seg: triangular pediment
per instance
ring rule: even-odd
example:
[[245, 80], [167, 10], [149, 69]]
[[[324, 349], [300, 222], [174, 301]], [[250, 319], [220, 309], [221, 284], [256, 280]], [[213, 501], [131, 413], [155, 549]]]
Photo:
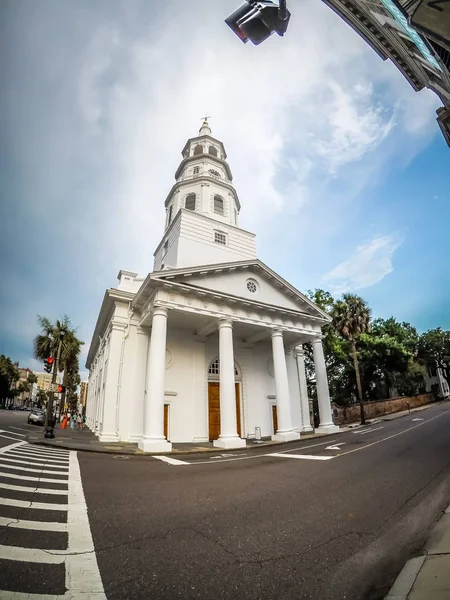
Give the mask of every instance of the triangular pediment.
[[245, 301], [249, 301], [286, 310], [298, 312], [326, 322], [331, 319], [323, 311], [304, 295], [259, 260], [252, 260], [203, 266], [181, 269], [168, 270], [152, 273], [152, 278], [169, 281], [209, 292], [213, 292]]

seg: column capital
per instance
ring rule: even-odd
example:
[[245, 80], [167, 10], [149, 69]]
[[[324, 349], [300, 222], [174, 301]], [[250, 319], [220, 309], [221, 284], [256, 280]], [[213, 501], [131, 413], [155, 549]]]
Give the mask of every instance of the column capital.
[[296, 356], [303, 356], [305, 355], [305, 351], [303, 346], [301, 345], [299, 345], [295, 347], [294, 350]]
[[152, 316], [158, 315], [159, 316], [163, 316], [167, 317], [169, 309], [163, 306], [156, 306], [151, 310]]
[[283, 337], [283, 332], [282, 330], [277, 328], [278, 329], [272, 329], [271, 334], [272, 339], [275, 337]]
[[323, 337], [321, 334], [320, 336], [316, 336], [311, 339], [311, 343], [314, 344], [322, 344], [322, 341]]
[[220, 329], [223, 328], [232, 328], [233, 324], [233, 320], [224, 318], [219, 320], [218, 328]]

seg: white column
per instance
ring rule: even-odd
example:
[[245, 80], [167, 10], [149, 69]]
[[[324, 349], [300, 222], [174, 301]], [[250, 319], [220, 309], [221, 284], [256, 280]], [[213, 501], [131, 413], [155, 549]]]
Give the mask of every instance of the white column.
[[220, 373], [219, 377], [220, 387], [220, 435], [218, 439], [213, 442], [214, 446], [227, 449], [246, 447], [246, 442], [238, 436], [237, 429], [235, 384], [235, 375], [233, 343], [232, 321], [225, 319], [219, 320], [219, 355]]
[[[124, 324], [112, 322], [109, 345], [108, 358], [103, 364], [103, 375], [104, 389], [103, 404], [100, 409], [99, 438], [99, 442], [111, 442], [118, 441], [116, 410], [119, 381], [121, 346], [125, 328]], [[102, 399], [101, 391], [100, 389], [99, 405]]]
[[283, 335], [281, 330], [274, 330], [271, 335], [272, 339], [273, 361], [276, 392], [276, 401], [278, 428], [276, 433], [272, 436], [272, 440], [288, 442], [286, 441], [296, 440], [300, 438], [300, 434], [293, 429], [291, 412], [289, 388], [284, 345], [283, 340]]
[[315, 433], [330, 433], [339, 430], [339, 427], [334, 425], [332, 418], [331, 406], [326, 368], [321, 338], [316, 338], [312, 340], [315, 368], [317, 395], [319, 408], [320, 424]]
[[302, 345], [300, 345], [295, 348], [295, 352], [297, 364], [301, 409], [302, 423], [302, 432], [312, 432], [313, 428], [310, 421], [310, 415], [308, 393], [306, 375], [304, 357], [304, 349]]
[[144, 401], [144, 420], [143, 437], [139, 444], [139, 448], [145, 452], [171, 452], [172, 444], [165, 439], [164, 432], [164, 405], [165, 363], [167, 324], [168, 309], [161, 307], [157, 307], [153, 310], [152, 325], [147, 360], [146, 385], [146, 395]]

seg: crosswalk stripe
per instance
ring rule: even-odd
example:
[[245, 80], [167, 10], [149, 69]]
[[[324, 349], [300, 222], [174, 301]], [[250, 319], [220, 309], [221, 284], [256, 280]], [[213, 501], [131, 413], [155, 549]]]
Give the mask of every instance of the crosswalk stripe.
[[11, 444], [7, 446], [0, 448], [0, 454], [3, 454], [14, 448], [26, 445], [26, 442], [24, 441], [20, 441], [13, 444]]
[[27, 481], [32, 481], [38, 483], [42, 482], [47, 483], [58, 483], [67, 485], [67, 479], [60, 479], [44, 478], [37, 476], [33, 477], [20, 474], [8, 473], [0, 471], [0, 478], [17, 479]]
[[64, 554], [61, 554], [54, 550], [50, 551], [39, 549], [34, 549], [12, 546], [0, 545], [0, 559], [4, 559], [18, 561], [38, 563], [59, 564], [64, 563], [65, 559]]
[[34, 466], [50, 466], [55, 469], [64, 470], [68, 471], [68, 467], [66, 466], [53, 465], [49, 465], [45, 462], [38, 462], [34, 463], [30, 461], [26, 461], [14, 458], [10, 458], [3, 456], [0, 459], [1, 462], [10, 462], [18, 464], [26, 464]]
[[11, 450], [15, 452], [20, 452], [28, 455], [39, 456], [53, 456], [56, 458], [69, 460], [69, 454], [55, 451], [51, 450], [43, 450], [37, 449], [33, 446], [22, 446], [22, 447]]
[[70, 452], [66, 450], [40, 446], [35, 444], [28, 444], [20, 449], [26, 450], [31, 453], [48, 454], [59, 456], [66, 458], [69, 458]]
[[[23, 452], [19, 450], [13, 450], [8, 452], [7, 456], [10, 457], [22, 458], [27, 457], [31, 461], [35, 461], [44, 460], [41, 456], [33, 455], [29, 453]], [[46, 462], [64, 464], [68, 464], [68, 459], [62, 459], [48, 458], [46, 457], [45, 459]], [[53, 455], [48, 455], [51, 456]]]
[[59, 511], [68, 511], [68, 504], [62, 504], [46, 503], [20, 500], [9, 498], [0, 497], [0, 505], [19, 507], [24, 508], [37, 509]]
[[[56, 475], [67, 475], [67, 470], [66, 472], [62, 472], [54, 471], [43, 469], [38, 468], [36, 469], [28, 467], [22, 467], [18, 465], [1, 464], [1, 462], [0, 463], [0, 468], [2, 467], [4, 468], [23, 471], [38, 473], [42, 473]], [[68, 480], [61, 480], [62, 484], [63, 483]], [[1, 457], [0, 456], [0, 461], [1, 461]]]
[[[69, 594], [65, 595], [53, 595], [41, 594], [14, 592], [0, 590], [1, 592], [1, 599], [4, 600], [72, 600], [73, 597]], [[92, 594], [89, 598], [89, 600], [95, 600], [96, 596]]]
[[25, 434], [18, 433], [0, 429], [0, 433], [9, 433], [16, 436], [25, 437]]
[[21, 486], [17, 485], [7, 484], [0, 482], [0, 489], [5, 489], [9, 490], [16, 491], [31, 493], [40, 493], [54, 495], [54, 494], [59, 495], [67, 495], [68, 491], [66, 490], [59, 490], [43, 488], [38, 487], [34, 486]]
[[12, 440], [16, 440], [18, 439], [8, 435], [5, 435], [0, 433], [0, 438], [2, 438]]
[[11, 528], [27, 529], [47, 531], [67, 532], [67, 523], [52, 522], [42, 521], [34, 521], [1, 517], [0, 518], [0, 526], [3, 526]]

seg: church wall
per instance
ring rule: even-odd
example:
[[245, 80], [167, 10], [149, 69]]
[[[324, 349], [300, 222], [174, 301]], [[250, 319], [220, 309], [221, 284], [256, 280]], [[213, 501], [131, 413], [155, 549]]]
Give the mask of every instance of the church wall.
[[134, 338], [134, 360], [132, 366], [132, 371], [129, 377], [127, 385], [124, 389], [124, 394], [123, 401], [124, 407], [129, 406], [130, 418], [129, 441], [133, 442], [137, 442], [142, 438], [143, 432], [143, 422], [145, 391], [145, 383], [147, 360], [147, 356], [149, 341], [149, 331], [136, 327], [134, 336], [132, 336], [132, 341]]
[[[256, 251], [254, 239], [255, 235], [225, 224], [220, 224], [208, 218], [199, 218], [183, 211], [181, 222], [181, 229], [178, 250], [177, 268], [205, 264], [210, 264], [222, 262], [229, 262], [256, 258]], [[227, 245], [221, 245], [214, 242], [214, 230], [222, 231], [227, 234]]]
[[[162, 264], [170, 266], [177, 266], [178, 243], [181, 223], [181, 219], [177, 217], [170, 230], [164, 237], [154, 256], [154, 263], [153, 270], [156, 271], [160, 270]], [[168, 249], [166, 254], [164, 246], [165, 241], [168, 241]]]
[[171, 330], [169, 325], [167, 340], [167, 346], [165, 380], [165, 397], [164, 402], [169, 405], [169, 440], [173, 442], [192, 442], [199, 433], [200, 425], [202, 420], [200, 411], [200, 420], [196, 424], [196, 417], [202, 404], [206, 406], [204, 359], [203, 345], [195, 341], [190, 334], [181, 331]]
[[291, 401], [291, 410], [292, 424], [294, 429], [300, 430], [302, 426], [301, 411], [301, 404], [299, 386], [297, 363], [292, 350], [286, 356], [286, 362], [290, 397]]

